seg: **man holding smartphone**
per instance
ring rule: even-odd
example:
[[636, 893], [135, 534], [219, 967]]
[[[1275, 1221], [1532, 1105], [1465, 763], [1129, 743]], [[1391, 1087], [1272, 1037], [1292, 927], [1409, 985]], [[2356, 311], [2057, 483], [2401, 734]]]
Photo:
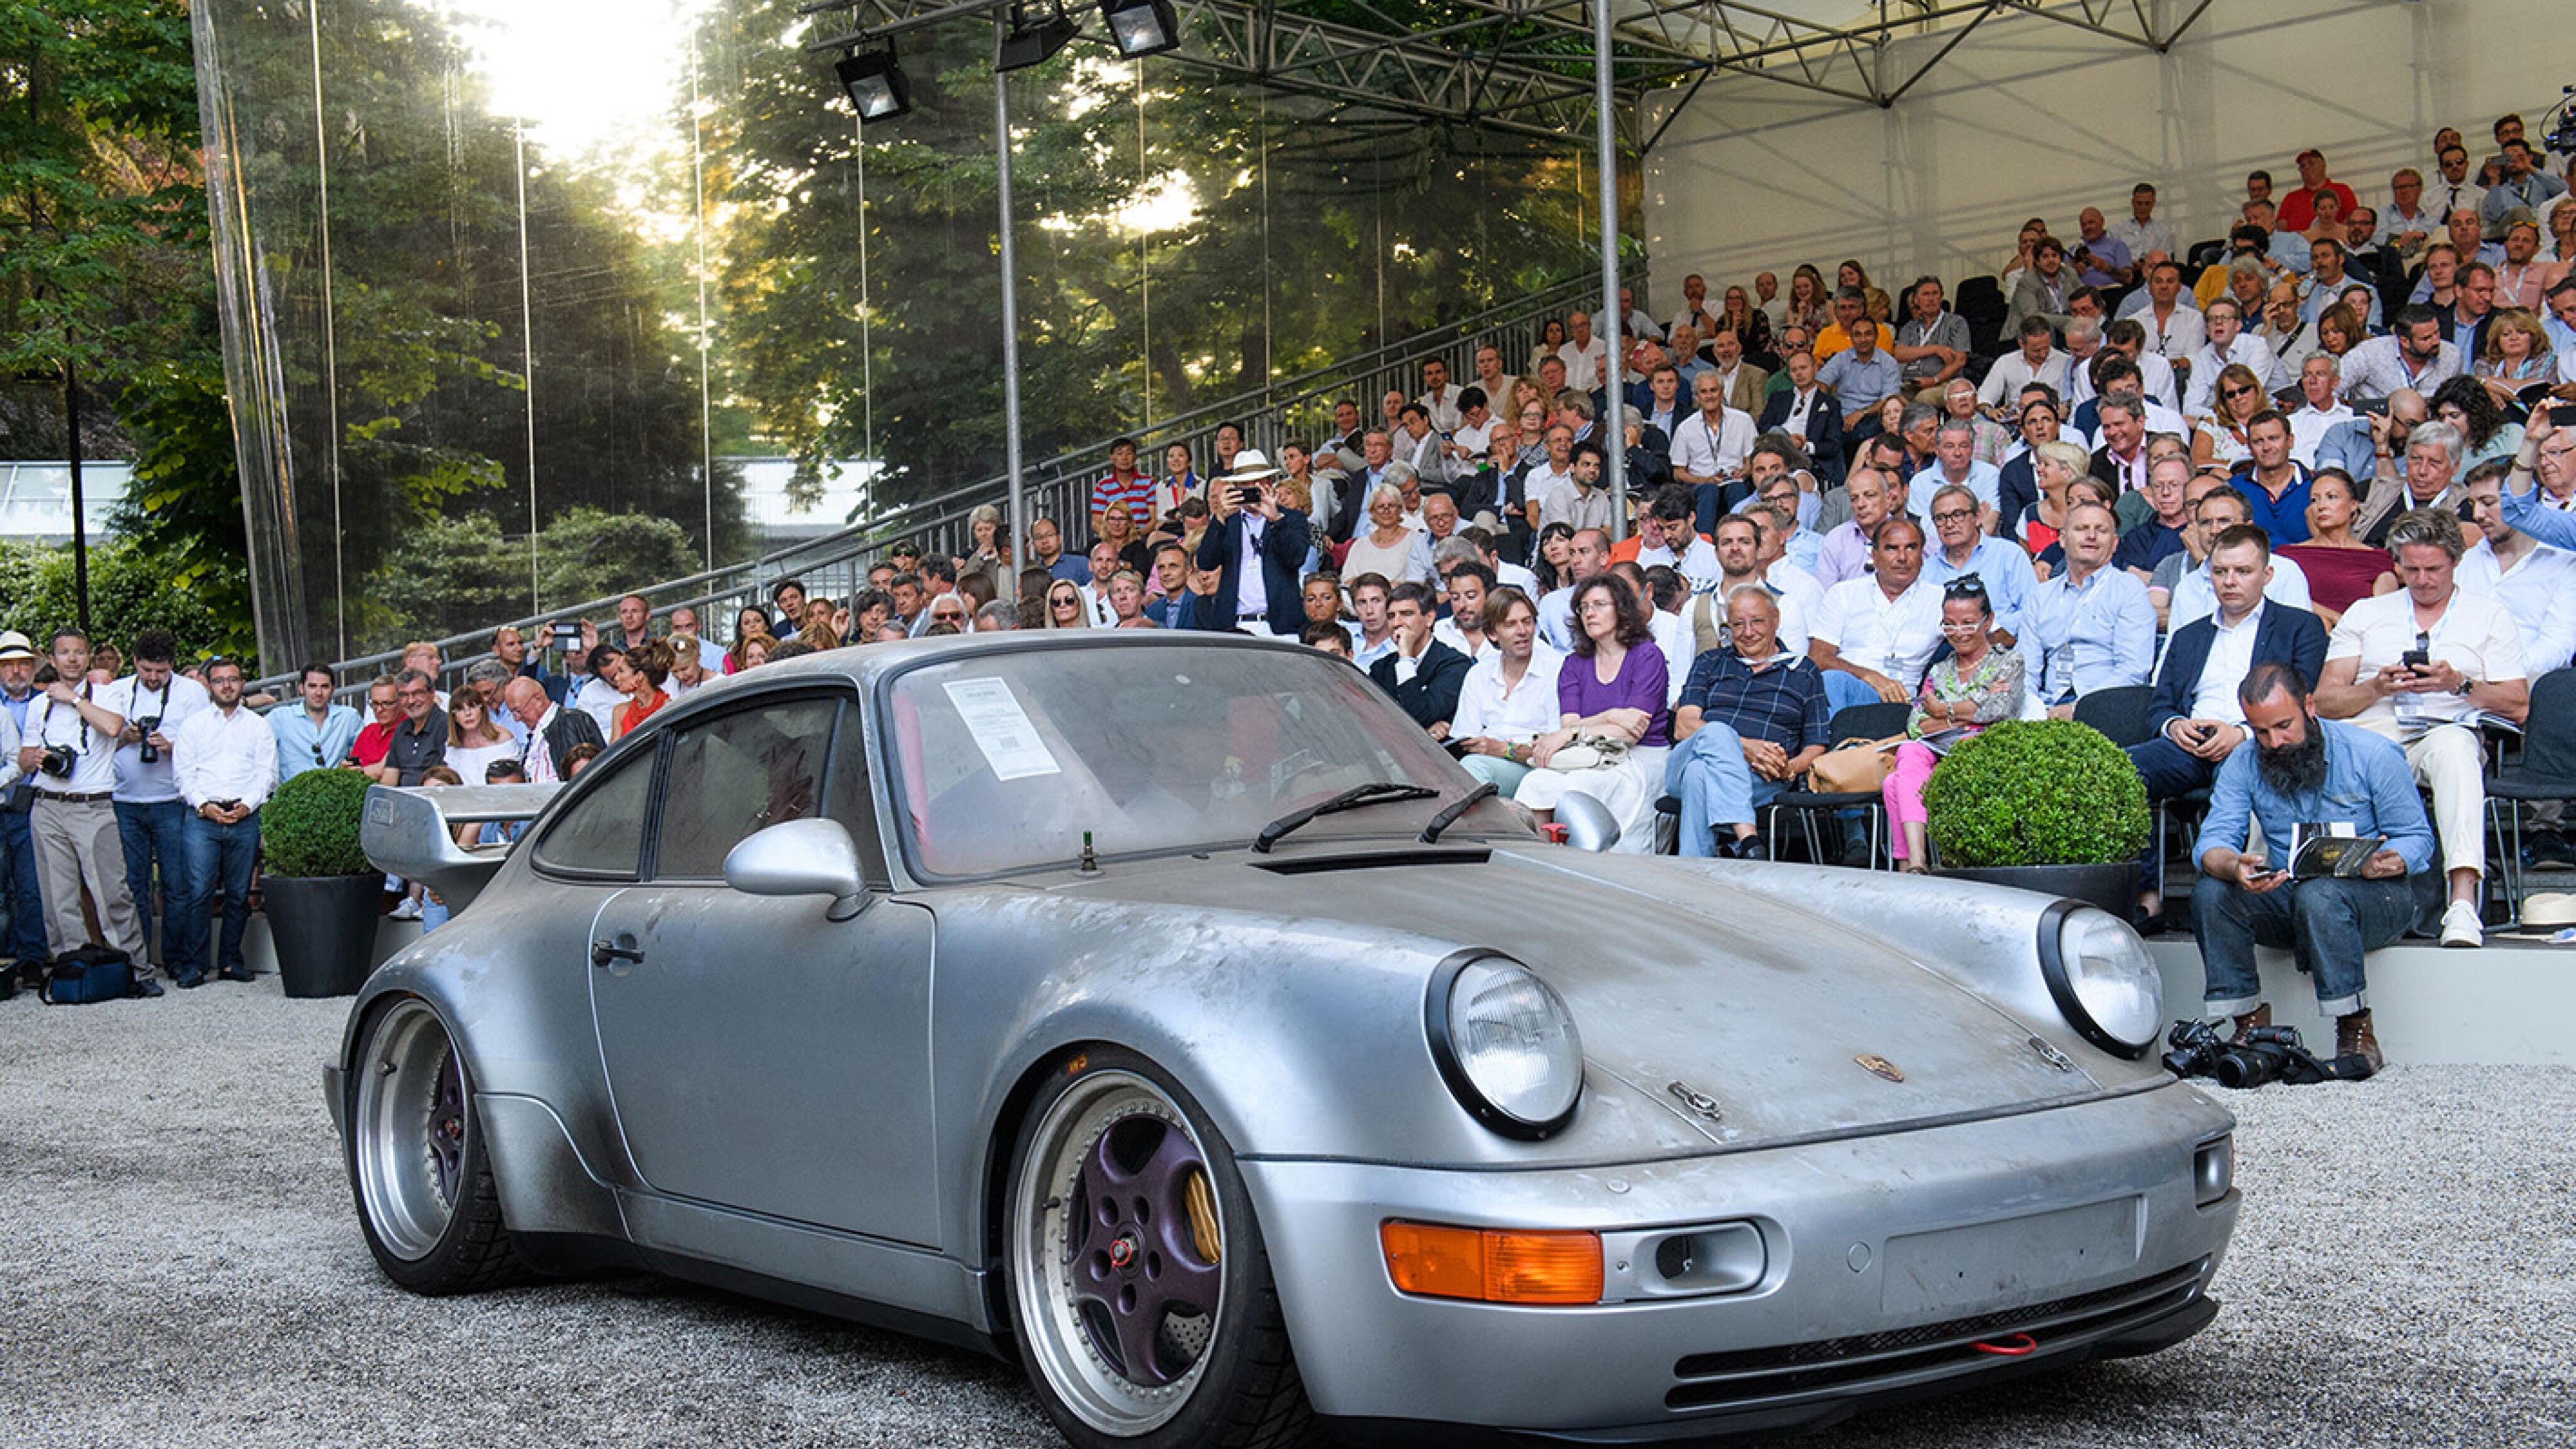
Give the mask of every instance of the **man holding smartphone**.
[[[2203, 873], [2193, 892], [2193, 927], [2205, 966], [2205, 1016], [2215, 1024], [2232, 1020], [2239, 1043], [2251, 1029], [2272, 1024], [2253, 955], [2257, 945], [2291, 949], [2312, 975], [2320, 1012], [2337, 1020], [2337, 1056], [2363, 1056], [2374, 1070], [2382, 1063], [2366, 995], [2365, 954], [2400, 939], [2440, 895], [2431, 869], [2434, 839], [2404, 754], [2394, 743], [2359, 727], [2320, 719], [2310, 689], [2294, 663], [2267, 660], [2250, 668], [2236, 692], [2252, 747], [2236, 749], [2219, 769], [2195, 852]], [[2382, 839], [2357, 877], [2293, 880], [2283, 864], [2294, 832], [2303, 826]], [[2267, 856], [2248, 852], [2249, 822], [2260, 822]]]
[[1195, 553], [1198, 568], [1219, 571], [1219, 583], [1203, 621], [1210, 627], [1256, 634], [1297, 634], [1304, 624], [1300, 573], [1309, 549], [1310, 529], [1306, 513], [1281, 507], [1269, 483], [1277, 471], [1260, 450], [1246, 449], [1237, 454], [1235, 470], [1215, 480], [1208, 490], [1211, 518]]

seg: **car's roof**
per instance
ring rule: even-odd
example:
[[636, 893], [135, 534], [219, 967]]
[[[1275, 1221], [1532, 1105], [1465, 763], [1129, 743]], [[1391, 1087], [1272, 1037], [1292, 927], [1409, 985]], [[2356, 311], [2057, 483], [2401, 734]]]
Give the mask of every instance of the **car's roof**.
[[1016, 630], [955, 635], [831, 649], [770, 663], [725, 678], [719, 689], [754, 682], [769, 686], [789, 680], [848, 679], [866, 687], [889, 672], [931, 658], [1000, 652], [1151, 648], [1215, 648], [1293, 651], [1306, 657], [1327, 658], [1287, 636], [1265, 637], [1229, 632], [1147, 629], [1087, 629], [1079, 630]]

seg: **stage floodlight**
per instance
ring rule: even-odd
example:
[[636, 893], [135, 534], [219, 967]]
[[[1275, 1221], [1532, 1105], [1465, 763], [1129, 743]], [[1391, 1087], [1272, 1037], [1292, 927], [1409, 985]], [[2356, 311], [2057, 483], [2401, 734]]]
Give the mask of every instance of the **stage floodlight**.
[[890, 45], [885, 50], [845, 55], [835, 66], [838, 81], [851, 100], [862, 123], [894, 118], [908, 113], [911, 108], [910, 86]]
[[1122, 56], [1131, 59], [1170, 51], [1178, 47], [1180, 39], [1176, 9], [1171, 0], [1101, 0], [1101, 14], [1109, 29], [1114, 46]]
[[1078, 26], [1063, 13], [1060, 4], [1051, 4], [1046, 14], [1033, 20], [1028, 18], [1021, 6], [1013, 6], [1011, 22], [997, 46], [995, 71], [1005, 73], [1039, 64], [1053, 57], [1079, 34]]

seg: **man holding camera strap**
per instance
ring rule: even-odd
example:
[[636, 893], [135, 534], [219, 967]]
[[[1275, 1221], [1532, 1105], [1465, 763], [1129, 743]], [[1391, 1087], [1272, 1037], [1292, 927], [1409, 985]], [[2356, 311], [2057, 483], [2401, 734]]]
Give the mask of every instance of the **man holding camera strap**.
[[[116, 736], [113, 805], [129, 894], [147, 942], [154, 936], [154, 882], [158, 870], [161, 959], [168, 976], [185, 987], [202, 980], [204, 920], [178, 921], [183, 902], [199, 897], [187, 841], [189, 811], [183, 802], [175, 770], [172, 744], [185, 720], [209, 707], [207, 688], [175, 671], [176, 640], [168, 630], [140, 630], [130, 643], [134, 672], [97, 690], [97, 703], [126, 722]], [[136, 952], [137, 975], [145, 974], [145, 957]]]
[[51, 954], [57, 958], [88, 943], [80, 896], [85, 883], [93, 899], [109, 946], [124, 952], [134, 964], [138, 995], [158, 997], [162, 989], [150, 979], [143, 934], [131, 893], [111, 799], [115, 781], [114, 747], [126, 720], [92, 696], [101, 693], [85, 680], [90, 651], [88, 638], [78, 630], [61, 630], [50, 643], [56, 676], [29, 711], [34, 724], [23, 737], [18, 762], [35, 782], [31, 819]]

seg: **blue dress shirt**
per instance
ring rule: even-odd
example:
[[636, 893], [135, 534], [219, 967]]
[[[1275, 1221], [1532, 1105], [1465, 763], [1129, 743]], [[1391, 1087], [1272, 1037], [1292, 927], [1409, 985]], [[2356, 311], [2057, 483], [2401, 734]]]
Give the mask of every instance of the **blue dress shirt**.
[[2410, 873], [2429, 869], [2435, 840], [2402, 749], [2392, 741], [2356, 726], [2318, 719], [2311, 726], [2322, 731], [2328, 765], [2322, 788], [2296, 797], [2280, 795], [2259, 773], [2257, 748], [2250, 742], [2230, 754], [2213, 782], [2211, 802], [2194, 849], [2195, 861], [2214, 848], [2245, 849], [2248, 815], [2260, 821], [2272, 865], [2283, 866], [2294, 825], [2319, 823], [2349, 825], [2360, 835], [2386, 835], [2386, 848], [2403, 858]]
[[2040, 697], [2052, 706], [2098, 690], [2147, 683], [2154, 656], [2155, 614], [2144, 583], [2124, 570], [2105, 565], [2077, 584], [2067, 570], [2040, 584], [2023, 613], [2029, 629], [2022, 641], [2025, 657], [2040, 657]]

